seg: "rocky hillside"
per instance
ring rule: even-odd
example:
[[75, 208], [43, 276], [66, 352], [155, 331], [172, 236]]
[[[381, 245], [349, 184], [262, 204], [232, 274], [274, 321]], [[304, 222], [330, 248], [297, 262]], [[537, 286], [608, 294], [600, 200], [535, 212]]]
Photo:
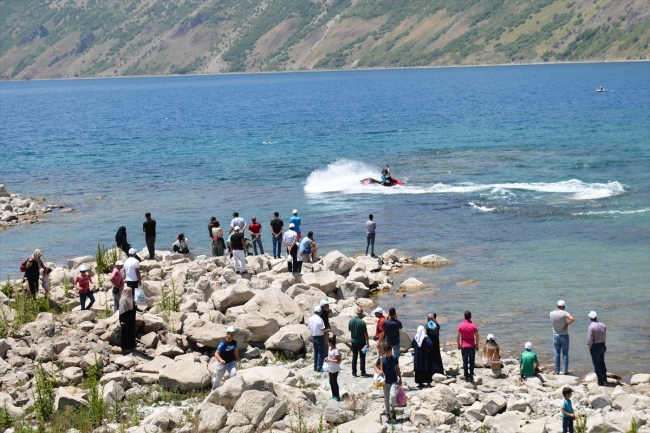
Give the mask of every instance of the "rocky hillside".
[[0, 0], [0, 78], [7, 79], [90, 77], [271, 71], [516, 63], [556, 61], [648, 59], [650, 38], [650, 4], [644, 0], [240, 0], [30, 0]]
[[[23, 296], [13, 281], [7, 281], [0, 292], [0, 432], [155, 433], [267, 433], [374, 433], [430, 431], [446, 432], [557, 433], [561, 431], [559, 408], [562, 387], [572, 386], [574, 408], [586, 424], [583, 432], [650, 432], [650, 374], [635, 374], [627, 384], [612, 374], [606, 387], [598, 386], [593, 373], [584, 377], [546, 374], [520, 381], [518, 359], [505, 357], [499, 372], [478, 366], [474, 384], [460, 381], [460, 352], [455, 349], [441, 352], [445, 374], [435, 374], [432, 388], [418, 389], [415, 384], [410, 337], [402, 330], [400, 362], [409, 403], [397, 410], [397, 420], [389, 423], [383, 411], [383, 391], [373, 386], [371, 377], [352, 377], [349, 322], [359, 306], [369, 311], [375, 304], [369, 293], [392, 288], [391, 274], [414, 264], [395, 248], [378, 257], [349, 258], [334, 250], [314, 265], [304, 264], [304, 275], [290, 274], [285, 259], [272, 260], [267, 256], [249, 257], [249, 274], [236, 275], [228, 258], [182, 256], [156, 250], [156, 260], [141, 261], [143, 288], [147, 296], [146, 306], [137, 315], [137, 350], [125, 353], [120, 349], [121, 327], [113, 311], [110, 291], [100, 290], [92, 310], [79, 311], [77, 296], [70, 287], [72, 278], [84, 264], [100, 288], [109, 289], [110, 283], [93, 256], [77, 257], [60, 266], [52, 263], [50, 298]], [[343, 357], [338, 380], [342, 402], [332, 400], [327, 375], [314, 372], [312, 345], [307, 321], [316, 305], [326, 298], [330, 305], [330, 324]], [[217, 360], [211, 355], [225, 337], [227, 326], [234, 326], [241, 361], [236, 377], [227, 378], [215, 391], [209, 391]], [[423, 266], [439, 266], [449, 262], [432, 254], [415, 262]], [[372, 339], [365, 372], [372, 372], [370, 364], [378, 356]], [[369, 313], [364, 320], [372, 331], [377, 319]]]

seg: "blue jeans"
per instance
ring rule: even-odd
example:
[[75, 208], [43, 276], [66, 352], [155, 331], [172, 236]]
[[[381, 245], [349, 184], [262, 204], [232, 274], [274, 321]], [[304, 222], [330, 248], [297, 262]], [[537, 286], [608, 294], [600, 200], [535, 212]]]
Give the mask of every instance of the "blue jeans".
[[573, 419], [571, 418], [563, 418], [562, 421], [562, 432], [565, 433], [574, 433]]
[[260, 250], [260, 254], [264, 255], [264, 252], [262, 244], [261, 236], [259, 237], [253, 237], [252, 239], [252, 243], [254, 251], [254, 255], [258, 255], [257, 250], [257, 246], [259, 245]]
[[475, 347], [469, 347], [467, 348], [462, 348], [461, 351], [463, 363], [463, 370], [465, 379], [469, 380], [473, 380], [474, 375], [475, 361], [475, 355], [476, 351]]
[[604, 358], [605, 357], [606, 349], [605, 343], [598, 343], [592, 345], [590, 352], [595, 371], [600, 385], [603, 385], [607, 383], [607, 371]]
[[273, 253], [273, 257], [276, 258], [280, 258], [281, 254], [282, 236], [278, 237], [272, 236]]
[[374, 255], [374, 249], [375, 237], [375, 233], [367, 233], [367, 244], [365, 253], [367, 256], [369, 247], [372, 246], [371, 250], [371, 254]]
[[[92, 306], [95, 302], [95, 299], [93, 293], [89, 291], [88, 293], [84, 294], [79, 293], [81, 310], [86, 310], [86, 309], [90, 310]], [[86, 308], [85, 304], [87, 297], [90, 301], [90, 302], [88, 306]]]
[[324, 336], [312, 336], [313, 347], [314, 351], [314, 371], [320, 371], [322, 368], [325, 356], [324, 355]]
[[561, 368], [560, 357], [560, 352], [562, 352], [562, 363], [564, 366], [563, 373], [568, 375], [569, 355], [569, 335], [554, 335], [553, 339], [554, 349], [554, 364], [555, 374], [559, 374]]
[[396, 345], [391, 345], [392, 350], [393, 354], [396, 358], [399, 358], [400, 356], [400, 345], [398, 344]]

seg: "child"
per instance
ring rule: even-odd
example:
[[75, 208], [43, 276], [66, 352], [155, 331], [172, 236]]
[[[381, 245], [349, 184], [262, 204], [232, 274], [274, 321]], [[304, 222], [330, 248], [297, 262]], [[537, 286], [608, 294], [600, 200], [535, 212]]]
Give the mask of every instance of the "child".
[[48, 267], [43, 271], [42, 282], [42, 286], [46, 294], [49, 294], [50, 287], [49, 286], [49, 280], [52, 269]]
[[401, 371], [399, 365], [399, 358], [392, 353], [392, 347], [389, 345], [384, 345], [384, 356], [380, 356], [377, 360], [374, 366], [375, 372], [379, 374], [383, 373], [385, 380], [383, 387], [384, 393], [384, 401], [387, 419], [395, 421], [396, 417], [395, 409], [396, 403], [397, 386], [402, 384]]
[[573, 409], [571, 400], [572, 394], [572, 389], [568, 387], [565, 387], [562, 392], [564, 398], [561, 410], [562, 414], [562, 419], [563, 423], [562, 432], [565, 433], [574, 433], [574, 421], [575, 417]]
[[331, 336], [328, 340], [329, 351], [328, 352], [328, 357], [324, 361], [328, 363], [329, 379], [330, 384], [332, 392], [331, 400], [340, 401], [339, 388], [337, 380], [340, 369], [341, 356], [340, 353], [336, 347], [336, 336]]

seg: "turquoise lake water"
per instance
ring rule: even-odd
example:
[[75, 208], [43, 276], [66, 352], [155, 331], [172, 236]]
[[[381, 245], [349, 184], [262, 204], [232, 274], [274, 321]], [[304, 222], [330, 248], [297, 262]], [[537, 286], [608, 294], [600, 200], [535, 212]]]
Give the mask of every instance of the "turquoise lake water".
[[[410, 334], [431, 309], [451, 322], [443, 328], [443, 340], [452, 342], [464, 309], [472, 310], [483, 337], [492, 332], [504, 351], [518, 352], [531, 340], [542, 363], [552, 362], [552, 335], [547, 313], [563, 298], [577, 321], [571, 327], [571, 369], [584, 374], [592, 369], [586, 344], [587, 314], [593, 308], [608, 327], [608, 370], [624, 375], [650, 371], [650, 100], [650, 63], [625, 63], [459, 68], [22, 82], [0, 82], [0, 182], [13, 192], [75, 207], [74, 213], [48, 213], [49, 223], [17, 227], [0, 234], [0, 275], [18, 276], [18, 264], [39, 246], [48, 260], [63, 263], [67, 258], [94, 253], [98, 241], [110, 246], [118, 226], [126, 225], [133, 246], [144, 248], [141, 226], [144, 212], [150, 211], [158, 223], [157, 249], [169, 249], [178, 232], [184, 232], [197, 253], [209, 251], [206, 225], [211, 215], [227, 225], [236, 209], [247, 221], [255, 214], [265, 227], [264, 245], [269, 252], [268, 222], [276, 209], [287, 222], [293, 208], [299, 209], [304, 231], [313, 230], [321, 253], [337, 249], [349, 255], [364, 252], [364, 222], [372, 212], [378, 225], [377, 251], [397, 247], [414, 257], [436, 252], [455, 263], [436, 270], [417, 268], [394, 276], [396, 283], [414, 275], [430, 286], [400, 298], [389, 292], [377, 300], [384, 309], [395, 305]], [[378, 173], [385, 163], [406, 185], [394, 188], [362, 186], [358, 180]], [[609, 91], [597, 94], [596, 86], [604, 86]], [[473, 278], [475, 284], [457, 284]]]

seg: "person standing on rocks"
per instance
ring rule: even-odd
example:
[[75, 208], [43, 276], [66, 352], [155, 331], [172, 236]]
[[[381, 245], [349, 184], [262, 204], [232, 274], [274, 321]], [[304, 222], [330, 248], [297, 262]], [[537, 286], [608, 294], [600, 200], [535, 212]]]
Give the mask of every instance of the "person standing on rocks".
[[376, 229], [376, 224], [373, 220], [373, 214], [369, 214], [369, 219], [366, 223], [367, 240], [367, 244], [365, 254], [368, 255], [369, 246], [371, 248], [371, 256], [375, 257], [374, 250], [375, 239]]
[[125, 226], [120, 226], [115, 236], [115, 239], [117, 247], [123, 250], [125, 254], [129, 255], [128, 254], [128, 252], [131, 247], [127, 240], [127, 231]]
[[238, 212], [234, 212], [233, 214], [233, 218], [231, 221], [231, 233], [235, 232], [235, 228], [239, 228], [242, 233], [244, 233], [244, 231], [247, 226], [247, 225], [244, 219], [240, 217]]
[[520, 358], [520, 368], [521, 378], [525, 380], [525, 378], [535, 376], [539, 371], [539, 363], [536, 354], [532, 350], [533, 346], [531, 342], [525, 342], [525, 350], [522, 354]]
[[294, 225], [295, 232], [297, 233], [297, 240], [299, 241], [301, 238], [301, 228], [300, 230], [301, 220], [299, 216], [298, 217], [298, 212], [295, 208], [292, 212], [293, 216], [291, 217], [289, 222]]
[[120, 346], [123, 352], [128, 352], [136, 347], [136, 315], [137, 307], [135, 304], [133, 297], [133, 289], [127, 285], [122, 292], [119, 302], [119, 319], [121, 327], [121, 335]]
[[561, 411], [562, 415], [562, 433], [574, 433], [574, 424], [575, 416], [571, 401], [572, 393], [572, 389], [566, 386], [562, 391], [564, 398], [562, 405]]
[[325, 356], [324, 355], [324, 337], [325, 333], [329, 333], [330, 329], [326, 327], [323, 320], [320, 315], [321, 311], [321, 307], [317, 305], [314, 309], [314, 315], [312, 315], [308, 321], [308, 326], [311, 331], [314, 355], [314, 371], [322, 373], [323, 369], [322, 368]]
[[283, 241], [287, 249], [287, 254], [291, 256], [292, 260], [288, 264], [288, 272], [297, 272], [298, 270], [297, 256], [298, 248], [297, 244], [298, 240], [298, 236], [294, 229], [294, 225], [292, 222], [289, 226], [289, 230], [284, 233], [283, 237]]
[[395, 308], [389, 308], [389, 316], [382, 325], [383, 329], [380, 341], [384, 342], [392, 347], [393, 355], [399, 359], [400, 353], [400, 331], [403, 327], [402, 322], [398, 320]]
[[386, 344], [383, 349], [385, 355], [379, 357], [374, 365], [374, 369], [377, 374], [383, 374], [385, 379], [383, 387], [384, 395], [385, 412], [388, 419], [391, 420], [396, 420], [395, 408], [396, 404], [397, 387], [402, 384], [402, 376], [399, 364], [399, 358], [392, 353], [392, 348], [390, 345]]
[[261, 256], [264, 255], [264, 250], [262, 245], [262, 241], [261, 237], [262, 229], [261, 225], [256, 221], [256, 217], [252, 215], [251, 222], [249, 226], [249, 232], [251, 236], [252, 243], [254, 252], [254, 255], [258, 255], [257, 248], [259, 246]]
[[588, 315], [591, 321], [590, 325], [588, 329], [587, 341], [599, 386], [607, 386], [607, 369], [605, 364], [606, 342], [606, 325], [598, 320], [596, 311], [591, 311]]
[[270, 230], [272, 235], [273, 255], [274, 259], [277, 259], [281, 257], [281, 249], [283, 230], [283, 221], [279, 217], [279, 213], [274, 211], [274, 219], [270, 223]]
[[212, 230], [215, 226], [215, 224], [217, 221], [216, 217], [212, 216], [210, 219], [210, 221], [207, 226], [210, 238], [211, 240], [212, 238]]
[[415, 337], [413, 338], [411, 347], [414, 349], [413, 357], [415, 382], [421, 390], [424, 386], [430, 387], [433, 380], [433, 375], [431, 357], [432, 355], [433, 345], [425, 330], [424, 326], [420, 325], [417, 329]]
[[[85, 265], [82, 265], [79, 269], [80, 274], [75, 278], [74, 286], [78, 291], [80, 298], [80, 304], [81, 310], [90, 310], [95, 301], [92, 291], [95, 287], [94, 283], [93, 283]], [[85, 304], [87, 298], [91, 302], [86, 306]]]
[[457, 333], [457, 347], [461, 352], [463, 363], [464, 379], [469, 382], [473, 382], [474, 378], [475, 358], [476, 353], [479, 349], [479, 336], [478, 329], [475, 324], [472, 323], [471, 318], [472, 316], [470, 311], [465, 311], [464, 316], [464, 321], [458, 326]]
[[357, 378], [357, 360], [360, 359], [360, 371], [362, 377], [366, 376], [366, 352], [364, 352], [369, 346], [369, 338], [366, 324], [362, 319], [364, 316], [364, 312], [361, 307], [357, 307], [356, 316], [352, 318], [349, 322], [348, 328], [351, 333], [352, 365], [352, 375]]
[[39, 287], [40, 271], [41, 269], [45, 270], [46, 267], [43, 261], [43, 257], [42, 253], [40, 249], [35, 249], [33, 253], [30, 258], [26, 261], [25, 265], [25, 269], [23, 281], [28, 283], [29, 291], [32, 296], [36, 296]]
[[215, 357], [218, 361], [215, 372], [215, 375], [212, 381], [212, 391], [218, 388], [227, 370], [229, 374], [230, 378], [236, 376], [237, 369], [237, 365], [240, 361], [236, 340], [234, 340], [235, 328], [231, 326], [227, 328], [226, 340], [220, 343], [215, 352]]
[[246, 259], [245, 252], [247, 249], [245, 238], [241, 228], [238, 226], [234, 226], [234, 233], [230, 236], [229, 247], [233, 255], [233, 264], [234, 270], [236, 274], [242, 274], [246, 273]]
[[327, 359], [326, 357], [324, 361], [328, 363], [328, 369], [329, 381], [331, 388], [332, 395], [331, 399], [336, 401], [340, 401], [340, 398], [338, 382], [338, 374], [340, 370], [341, 355], [336, 346], [336, 338], [333, 336], [328, 338], [328, 345], [329, 349]]
[[[566, 310], [566, 304], [564, 300], [559, 300], [556, 309], [550, 313], [550, 318], [553, 330], [554, 358], [554, 369], [556, 375], [560, 374], [561, 367], [563, 363], [562, 374], [568, 374], [569, 358], [569, 338], [568, 327], [574, 322], [574, 318]], [[562, 364], [560, 357], [562, 353]]]
[[[329, 313], [330, 309], [329, 305], [329, 301], [326, 299], [320, 301], [320, 306], [321, 310], [319, 313], [319, 315], [323, 321], [324, 325], [327, 330], [331, 329], [329, 321]], [[328, 342], [329, 336], [329, 331], [324, 332], [323, 339], [323, 354], [327, 353]]]
[[136, 250], [132, 248], [129, 251], [129, 258], [124, 262], [125, 280], [127, 286], [134, 290], [141, 285], [140, 262], [136, 258]]
[[155, 260], [155, 251], [156, 229], [156, 221], [151, 218], [151, 215], [148, 211], [145, 215], [146, 220], [143, 224], [143, 231], [145, 234], [145, 239], [149, 254], [149, 260]]
[[440, 350], [440, 341], [439, 336], [440, 330], [440, 326], [438, 322], [436, 313], [432, 313], [427, 316], [427, 324], [425, 328], [427, 335], [432, 342], [433, 346], [431, 350], [431, 367], [434, 374], [444, 374], [444, 367], [442, 361]]
[[124, 280], [122, 276], [121, 271], [123, 268], [123, 262], [119, 260], [115, 262], [115, 266], [111, 274], [110, 280], [112, 285], [112, 292], [114, 303], [114, 312], [119, 310], [119, 303], [122, 293], [124, 289]]
[[382, 337], [384, 329], [383, 330], [383, 325], [386, 319], [384, 315], [384, 311], [381, 307], [377, 307], [373, 312], [378, 321], [376, 325], [376, 330], [374, 338], [376, 342], [377, 351], [379, 356], [383, 356], [383, 349], [384, 343]]
[[212, 249], [212, 253], [213, 257], [223, 257], [225, 253], [226, 246], [225, 245], [223, 229], [220, 226], [220, 222], [215, 220], [211, 229]]

